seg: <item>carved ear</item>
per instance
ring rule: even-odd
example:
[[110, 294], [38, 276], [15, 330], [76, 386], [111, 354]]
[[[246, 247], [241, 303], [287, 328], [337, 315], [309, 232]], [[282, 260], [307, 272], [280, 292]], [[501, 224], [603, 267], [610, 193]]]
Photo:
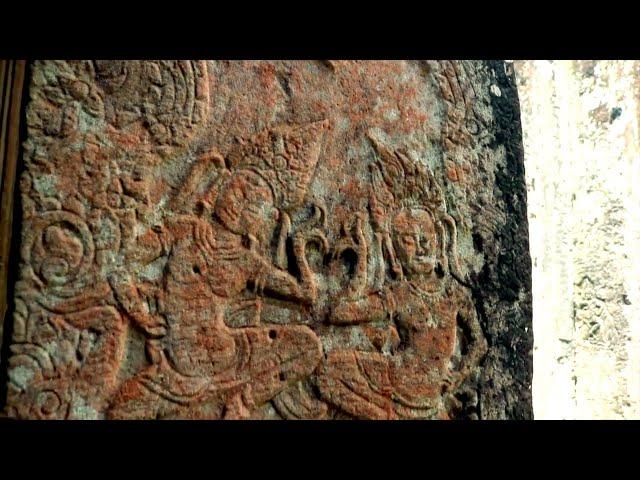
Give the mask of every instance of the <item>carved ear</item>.
[[284, 211], [277, 210], [280, 214], [280, 231], [278, 237], [278, 241], [275, 259], [275, 264], [283, 270], [288, 270], [288, 260], [286, 252], [286, 242], [290, 235], [291, 231], [291, 223], [290, 216]]
[[443, 222], [436, 222], [436, 228], [438, 236], [439, 242], [438, 241], [439, 253], [438, 251], [439, 262], [438, 266], [442, 267], [442, 274], [445, 275], [449, 273], [448, 247], [450, 243], [450, 233], [447, 228]]
[[457, 254], [457, 230], [454, 219], [448, 215], [444, 215], [442, 218], [442, 222], [446, 234], [443, 238], [447, 240], [443, 242], [444, 256], [447, 259], [449, 272], [455, 277], [461, 279], [465, 278], [461, 271]]

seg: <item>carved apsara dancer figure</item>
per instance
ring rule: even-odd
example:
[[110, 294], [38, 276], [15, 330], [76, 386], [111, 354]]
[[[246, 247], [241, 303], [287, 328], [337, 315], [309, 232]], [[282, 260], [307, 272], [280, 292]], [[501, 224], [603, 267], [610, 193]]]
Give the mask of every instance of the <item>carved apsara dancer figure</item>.
[[[301, 203], [317, 163], [326, 122], [319, 122], [299, 127], [286, 126], [264, 131], [244, 142], [225, 159], [218, 155], [204, 160], [217, 162], [223, 171], [206, 193], [200, 207], [202, 216], [190, 215], [178, 217], [163, 233], [170, 252], [162, 289], [157, 292], [158, 314], [151, 315], [142, 300], [140, 291], [130, 282], [114, 279], [114, 288], [124, 309], [154, 340], [149, 341], [147, 347], [152, 364], [123, 385], [108, 414], [109, 418], [247, 418], [254, 406], [264, 403], [315, 369], [321, 357], [320, 341], [310, 328], [301, 325], [228, 327], [224, 321], [238, 306], [247, 290], [309, 305], [315, 300], [316, 292], [313, 276], [305, 257], [306, 244], [313, 240], [327, 248], [325, 236], [316, 228], [293, 235], [293, 245], [301, 280], [275, 265], [268, 254], [269, 243], [280, 219], [286, 225], [288, 218], [286, 212]], [[196, 183], [190, 182], [182, 194], [191, 195]], [[278, 255], [284, 255], [282, 241]], [[211, 218], [204, 214], [211, 208]]]
[[[334, 325], [362, 325], [380, 351], [374, 352], [339, 350], [330, 352], [319, 374], [318, 386], [324, 400], [352, 416], [367, 419], [430, 418], [447, 418], [446, 399], [456, 401], [446, 393], [455, 391], [484, 353], [486, 346], [475, 310], [467, 292], [451, 279], [451, 268], [457, 268], [455, 253], [455, 223], [446, 213], [443, 196], [431, 173], [399, 152], [393, 152], [371, 138], [380, 158], [372, 167], [373, 186], [370, 204], [378, 258], [389, 261], [393, 280], [367, 291], [366, 270], [368, 250], [362, 227], [362, 217], [358, 219], [353, 243], [359, 251], [356, 282], [357, 288], [332, 310], [329, 320]], [[383, 265], [379, 266], [378, 275], [387, 275]]]

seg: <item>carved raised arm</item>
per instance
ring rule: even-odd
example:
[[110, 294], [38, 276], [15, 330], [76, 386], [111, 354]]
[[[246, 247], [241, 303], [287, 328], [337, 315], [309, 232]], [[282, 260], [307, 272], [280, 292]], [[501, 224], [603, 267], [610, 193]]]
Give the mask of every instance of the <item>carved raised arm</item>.
[[152, 338], [159, 338], [165, 335], [167, 323], [164, 317], [150, 313], [147, 305], [132, 279], [128, 276], [117, 274], [112, 274], [109, 278], [109, 282], [112, 288], [117, 301], [126, 313], [134, 322], [139, 327]]
[[312, 304], [316, 298], [316, 291], [314, 282], [310, 286], [308, 280], [304, 282], [305, 274], [302, 282], [289, 273], [279, 268], [264, 258], [256, 252], [249, 252], [253, 259], [254, 271], [255, 272], [251, 281], [255, 291], [270, 296], [308, 305]]
[[342, 226], [342, 236], [333, 249], [333, 259], [339, 259], [345, 251], [352, 250], [357, 256], [357, 262], [355, 267], [354, 278], [345, 293], [345, 297], [354, 300], [361, 298], [365, 295], [368, 280], [367, 271], [367, 267], [369, 256], [369, 246], [363, 228], [366, 217], [366, 213], [358, 212], [355, 215], [356, 219], [354, 228], [350, 228], [347, 222]]
[[452, 374], [448, 381], [447, 390], [452, 391], [459, 387], [463, 380], [468, 377], [471, 368], [479, 362], [486, 353], [488, 349], [488, 344], [483, 334], [481, 326], [478, 319], [476, 310], [468, 297], [462, 295], [458, 295], [458, 305], [459, 305], [457, 317], [461, 324], [462, 330], [468, 339], [467, 352], [462, 356], [458, 371]]
[[301, 277], [301, 283], [302, 289], [307, 293], [312, 304], [317, 297], [317, 286], [315, 281], [314, 274], [309, 265], [306, 255], [306, 248], [309, 243], [315, 243], [319, 244], [321, 253], [326, 254], [329, 249], [329, 244], [327, 239], [323, 232], [317, 227], [307, 231], [299, 232], [294, 236], [293, 245], [294, 254], [297, 261]]

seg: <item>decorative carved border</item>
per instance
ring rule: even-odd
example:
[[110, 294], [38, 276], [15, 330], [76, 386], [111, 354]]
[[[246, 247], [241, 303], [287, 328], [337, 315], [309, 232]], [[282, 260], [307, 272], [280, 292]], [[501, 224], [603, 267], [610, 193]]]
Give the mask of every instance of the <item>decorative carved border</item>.
[[10, 266], [10, 250], [12, 238], [12, 225], [15, 194], [15, 186], [19, 151], [20, 147], [20, 126], [22, 98], [25, 76], [26, 60], [0, 60], [0, 346], [3, 342], [3, 327], [5, 323], [8, 309], [8, 278]]

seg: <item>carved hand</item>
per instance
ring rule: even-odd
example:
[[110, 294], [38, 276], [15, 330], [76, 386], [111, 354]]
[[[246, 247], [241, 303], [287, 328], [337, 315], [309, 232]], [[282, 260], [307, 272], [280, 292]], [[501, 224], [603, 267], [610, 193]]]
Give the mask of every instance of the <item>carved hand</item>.
[[300, 270], [302, 286], [306, 289], [312, 303], [317, 297], [317, 293], [313, 273], [310, 268], [306, 256], [306, 248], [308, 243], [313, 242], [319, 243], [321, 252], [324, 256], [329, 250], [329, 243], [323, 232], [316, 228], [307, 231], [299, 232], [294, 236], [293, 245], [294, 254]]
[[281, 228], [279, 234], [278, 243], [275, 262], [277, 266], [284, 270], [288, 269], [287, 268], [286, 247], [286, 241], [290, 234], [291, 230], [291, 223], [290, 216], [285, 211], [281, 211]]
[[306, 248], [308, 244], [314, 242], [320, 244], [320, 250], [323, 255], [329, 251], [329, 243], [323, 232], [316, 228], [306, 231], [297, 233], [294, 238], [293, 245], [294, 253], [298, 262], [301, 267], [306, 267], [307, 271], [302, 273], [310, 274], [310, 272], [306, 258]]
[[334, 259], [338, 258], [342, 255], [344, 251], [351, 249], [356, 253], [358, 259], [355, 270], [354, 279], [345, 294], [345, 298], [356, 300], [364, 295], [367, 284], [367, 279], [368, 243], [364, 233], [363, 227], [367, 217], [366, 212], [358, 212], [354, 215], [356, 219], [354, 228], [349, 228], [346, 222], [342, 227], [343, 236], [334, 249], [333, 254]]

